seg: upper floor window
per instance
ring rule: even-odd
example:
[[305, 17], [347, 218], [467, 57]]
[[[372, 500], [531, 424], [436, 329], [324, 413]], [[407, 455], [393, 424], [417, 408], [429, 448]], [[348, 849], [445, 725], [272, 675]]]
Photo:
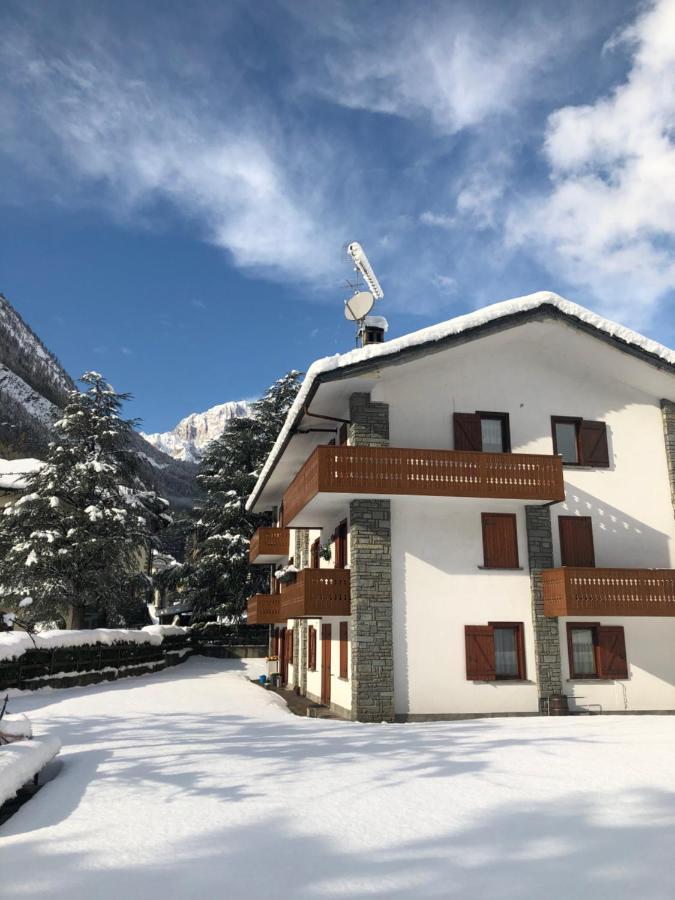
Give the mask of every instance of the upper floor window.
[[497, 568], [518, 569], [519, 565], [516, 515], [508, 513], [481, 513], [482, 525], [484, 560], [484, 568]]
[[470, 450], [488, 452], [510, 452], [510, 440], [509, 417], [508, 413], [478, 411], [474, 413], [453, 413], [454, 450]]
[[606, 428], [605, 423], [586, 420], [580, 418], [553, 416], [551, 420], [554, 453], [559, 454], [566, 465], [581, 465], [597, 467], [609, 467], [609, 455]]

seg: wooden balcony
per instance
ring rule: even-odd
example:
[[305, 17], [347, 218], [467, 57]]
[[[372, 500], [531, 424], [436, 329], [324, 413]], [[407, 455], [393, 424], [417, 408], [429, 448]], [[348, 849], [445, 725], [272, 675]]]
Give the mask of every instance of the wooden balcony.
[[295, 582], [281, 586], [281, 610], [285, 618], [335, 616], [349, 616], [351, 612], [350, 587], [350, 573], [348, 569], [320, 569], [304, 569], [298, 573]]
[[544, 606], [545, 616], [675, 616], [675, 570], [664, 569], [590, 568], [561, 567], [542, 571]]
[[490, 453], [464, 451], [338, 446], [319, 446], [314, 450], [285, 493], [284, 504], [285, 521], [289, 524], [318, 493], [341, 493], [351, 495], [403, 495], [525, 500], [530, 501], [561, 501], [565, 498], [561, 457], [536, 454]]
[[253, 596], [248, 600], [247, 611], [247, 624], [252, 625], [258, 625], [273, 624], [285, 622], [286, 616], [281, 613], [281, 595], [269, 595], [259, 594]]
[[279, 561], [289, 555], [289, 529], [273, 527], [261, 527], [254, 534], [251, 539], [249, 553], [249, 563], [254, 564], [271, 564]]

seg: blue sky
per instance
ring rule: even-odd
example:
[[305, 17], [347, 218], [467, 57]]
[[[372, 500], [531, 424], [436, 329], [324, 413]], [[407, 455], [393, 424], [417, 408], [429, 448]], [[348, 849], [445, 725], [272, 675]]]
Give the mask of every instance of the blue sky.
[[181, 416], [227, 400], [254, 396], [283, 372], [353, 345], [353, 330], [341, 317], [351, 273], [344, 246], [350, 239], [362, 242], [386, 292], [376, 311], [389, 317], [392, 337], [498, 300], [549, 288], [672, 345], [675, 272], [675, 7], [671, 0], [642, 3], [451, 2], [262, 0], [251, 2], [65, 2], [5, 2], [0, 13], [0, 215], [0, 288], [74, 375], [93, 367], [136, 397], [128, 412], [143, 418], [145, 431], [170, 429]]

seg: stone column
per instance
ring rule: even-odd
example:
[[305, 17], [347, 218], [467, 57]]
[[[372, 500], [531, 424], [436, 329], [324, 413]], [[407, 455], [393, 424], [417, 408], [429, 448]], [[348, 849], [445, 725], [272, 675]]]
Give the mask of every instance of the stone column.
[[390, 501], [358, 499], [350, 502], [351, 638], [351, 677], [352, 719], [365, 722], [392, 721], [394, 717], [391, 549]]
[[353, 393], [350, 398], [350, 417], [351, 423], [348, 430], [349, 441], [352, 446], [368, 446], [387, 447], [389, 443], [389, 411], [388, 404], [377, 402], [372, 402], [368, 393]]
[[309, 563], [309, 531], [306, 529], [297, 529], [295, 532], [295, 544], [294, 565], [300, 570], [307, 567]]
[[668, 470], [672, 503], [675, 511], [675, 403], [669, 400], [661, 399], [661, 405], [663, 422], [665, 446]]
[[560, 649], [559, 624], [558, 617], [545, 617], [543, 607], [543, 589], [541, 573], [542, 569], [553, 568], [553, 550], [550, 507], [542, 506], [525, 506], [528, 547], [529, 568], [531, 577], [532, 611], [535, 645], [535, 658], [539, 695], [540, 712], [544, 711], [547, 705], [545, 701], [553, 695], [562, 693], [562, 679]]
[[[350, 502], [351, 640], [352, 718], [359, 721], [392, 721], [394, 715], [391, 552], [391, 523], [390, 500], [359, 500]], [[387, 403], [372, 402], [368, 393], [353, 393], [350, 398], [350, 413], [349, 440], [351, 445], [385, 447], [389, 445], [389, 412]]]

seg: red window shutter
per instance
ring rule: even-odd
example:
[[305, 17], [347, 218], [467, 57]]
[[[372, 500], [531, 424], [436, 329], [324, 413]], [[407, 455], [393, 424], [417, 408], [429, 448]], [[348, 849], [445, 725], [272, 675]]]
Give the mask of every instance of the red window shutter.
[[579, 428], [580, 462], [585, 465], [599, 467], [609, 467], [609, 456], [606, 426], [605, 422], [599, 422], [583, 420], [580, 424]]
[[287, 630], [288, 642], [288, 659], [291, 664], [293, 663], [293, 641], [294, 633], [292, 629]]
[[495, 666], [494, 637], [492, 626], [467, 626], [465, 628], [466, 664], [467, 680], [491, 681], [496, 679]]
[[347, 679], [348, 675], [348, 622], [340, 622], [339, 638], [340, 644], [340, 664], [339, 677]]
[[474, 413], [461, 413], [455, 412], [453, 416], [454, 446], [455, 450], [468, 451], [482, 451], [482, 446], [481, 425], [480, 416]]
[[597, 626], [598, 672], [599, 677], [613, 679], [628, 679], [628, 672], [624, 631], [623, 626]]
[[484, 558], [484, 566], [488, 568], [518, 568], [519, 564], [517, 538], [517, 526], [515, 514], [482, 513], [482, 522]]

